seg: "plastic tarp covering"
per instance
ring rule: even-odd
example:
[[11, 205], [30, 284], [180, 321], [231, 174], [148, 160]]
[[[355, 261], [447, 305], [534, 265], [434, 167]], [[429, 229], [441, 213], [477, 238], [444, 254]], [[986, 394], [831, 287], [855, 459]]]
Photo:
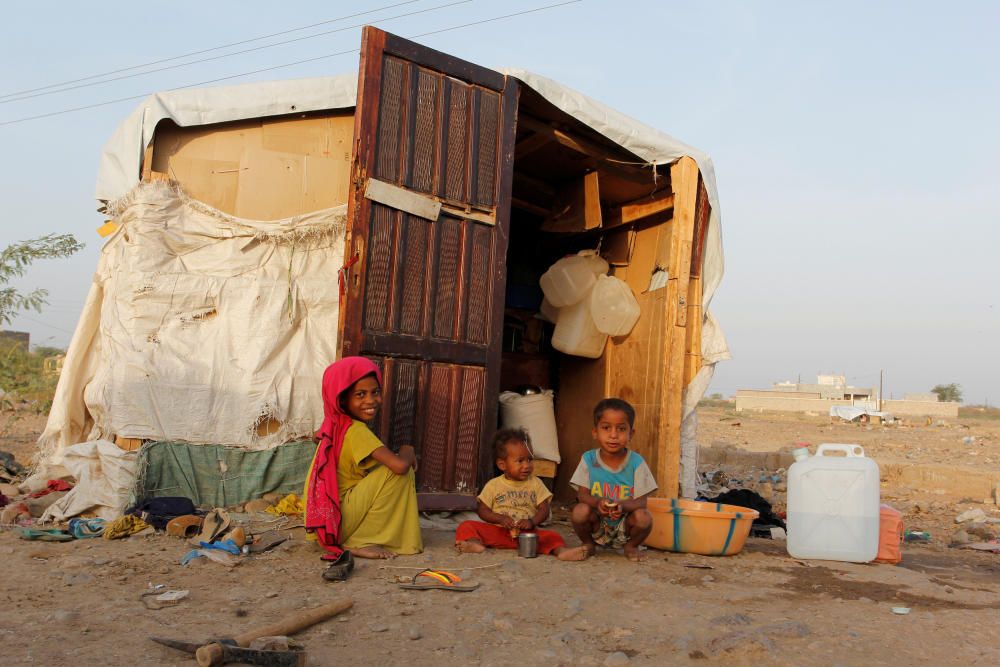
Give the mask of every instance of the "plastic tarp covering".
[[139, 452], [139, 476], [135, 486], [136, 497], [140, 499], [164, 496], [183, 496], [191, 499], [196, 505], [218, 507], [238, 505], [270, 492], [302, 494], [305, 480], [316, 446], [312, 439], [287, 443], [265, 451], [248, 451], [217, 445], [204, 445], [196, 446], [174, 442], [153, 442], [145, 444]]
[[115, 436], [205, 444], [220, 443], [250, 449], [263, 449], [310, 435], [323, 418], [320, 392], [322, 372], [337, 355], [339, 302], [338, 271], [344, 261], [344, 205], [279, 221], [255, 221], [235, 218], [190, 199], [170, 183], [158, 182], [138, 186], [121, 204], [117, 230], [104, 246], [93, 288], [70, 349], [46, 428], [39, 441], [44, 460], [58, 462], [61, 450], [73, 443]]
[[110, 520], [120, 516], [129, 500], [134, 484], [137, 453], [124, 451], [111, 442], [103, 440], [75, 444], [64, 451], [62, 464], [76, 480], [75, 486], [65, 495], [48, 508], [41, 518], [41, 522], [62, 521], [88, 511], [96, 513], [99, 517]]
[[879, 411], [862, 406], [852, 405], [836, 405], [830, 407], [829, 412], [830, 416], [840, 418], [847, 421], [853, 421], [865, 415], [879, 417], [887, 420], [892, 418], [888, 412]]

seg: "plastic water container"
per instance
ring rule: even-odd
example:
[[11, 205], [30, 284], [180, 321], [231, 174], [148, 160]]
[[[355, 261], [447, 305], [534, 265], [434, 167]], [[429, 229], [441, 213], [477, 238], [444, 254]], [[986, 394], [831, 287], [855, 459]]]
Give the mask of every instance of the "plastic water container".
[[600, 332], [613, 336], [623, 336], [630, 332], [638, 320], [640, 313], [640, 307], [630, 287], [623, 281], [615, 277], [604, 275], [599, 275], [591, 291], [590, 302], [591, 313], [595, 326]]
[[563, 258], [554, 263], [540, 278], [540, 285], [546, 299], [552, 307], [561, 308], [578, 303], [587, 296], [596, 281], [597, 276], [606, 274], [609, 269], [609, 264], [592, 250], [585, 250], [575, 255]]
[[[810, 457], [804, 448], [795, 451], [796, 462], [788, 470], [787, 515], [787, 552], [795, 558], [861, 562], [870, 562], [876, 558], [879, 546], [880, 518], [880, 487], [878, 466], [872, 459], [865, 457], [862, 446], [850, 444], [820, 444], [815, 456]], [[843, 452], [846, 456], [829, 456], [834, 452]]]
[[597, 329], [592, 319], [589, 299], [585, 299], [573, 305], [560, 309], [557, 322], [551, 341], [552, 345], [555, 349], [567, 354], [591, 358], [599, 358], [603, 353], [608, 336]]
[[551, 305], [548, 300], [543, 298], [539, 310], [539, 314], [543, 320], [555, 324], [558, 320], [560, 310]]

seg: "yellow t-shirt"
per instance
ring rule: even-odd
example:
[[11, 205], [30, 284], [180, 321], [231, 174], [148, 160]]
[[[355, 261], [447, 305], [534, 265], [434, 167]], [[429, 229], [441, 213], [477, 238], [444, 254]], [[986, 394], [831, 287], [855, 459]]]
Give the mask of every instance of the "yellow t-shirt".
[[511, 480], [502, 475], [488, 481], [477, 498], [494, 512], [508, 516], [516, 520], [531, 519], [537, 511], [539, 505], [550, 499], [552, 495], [539, 478], [532, 476], [523, 481]]
[[384, 444], [370, 431], [366, 424], [355, 420], [346, 432], [342, 449], [337, 468], [337, 478], [339, 491], [342, 496], [367, 476], [371, 470], [380, 464], [369, 455]]

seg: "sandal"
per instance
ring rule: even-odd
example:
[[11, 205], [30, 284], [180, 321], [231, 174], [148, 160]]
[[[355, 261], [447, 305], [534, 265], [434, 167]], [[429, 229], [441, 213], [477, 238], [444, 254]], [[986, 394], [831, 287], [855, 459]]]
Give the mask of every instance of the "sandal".
[[323, 576], [324, 580], [331, 581], [345, 581], [354, 569], [354, 560], [350, 551], [343, 551], [337, 559], [324, 571]]
[[[413, 576], [411, 582], [399, 584], [400, 588], [412, 590], [445, 590], [459, 592], [468, 592], [478, 588], [480, 583], [462, 584], [462, 578], [451, 572], [430, 569], [426, 569]], [[419, 582], [417, 580], [422, 577], [426, 579]]]
[[216, 508], [209, 512], [204, 518], [202, 522], [201, 531], [192, 539], [188, 542], [193, 546], [197, 547], [203, 542], [211, 543], [223, 534], [229, 527], [231, 522], [229, 514], [223, 509]]
[[286, 532], [275, 530], [271, 530], [257, 536], [254, 542], [250, 544], [248, 548], [250, 553], [261, 553], [269, 550], [283, 543], [289, 539], [290, 535]]

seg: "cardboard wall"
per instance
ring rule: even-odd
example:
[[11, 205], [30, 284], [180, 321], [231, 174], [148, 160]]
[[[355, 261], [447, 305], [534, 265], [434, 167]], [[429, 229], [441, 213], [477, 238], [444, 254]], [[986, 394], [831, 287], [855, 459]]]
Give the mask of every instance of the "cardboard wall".
[[213, 207], [238, 217], [259, 220], [276, 220], [347, 203], [354, 123], [353, 113], [340, 111], [305, 117], [260, 119], [186, 128], [167, 122], [157, 127], [153, 148], [152, 171], [179, 182], [188, 195]]

